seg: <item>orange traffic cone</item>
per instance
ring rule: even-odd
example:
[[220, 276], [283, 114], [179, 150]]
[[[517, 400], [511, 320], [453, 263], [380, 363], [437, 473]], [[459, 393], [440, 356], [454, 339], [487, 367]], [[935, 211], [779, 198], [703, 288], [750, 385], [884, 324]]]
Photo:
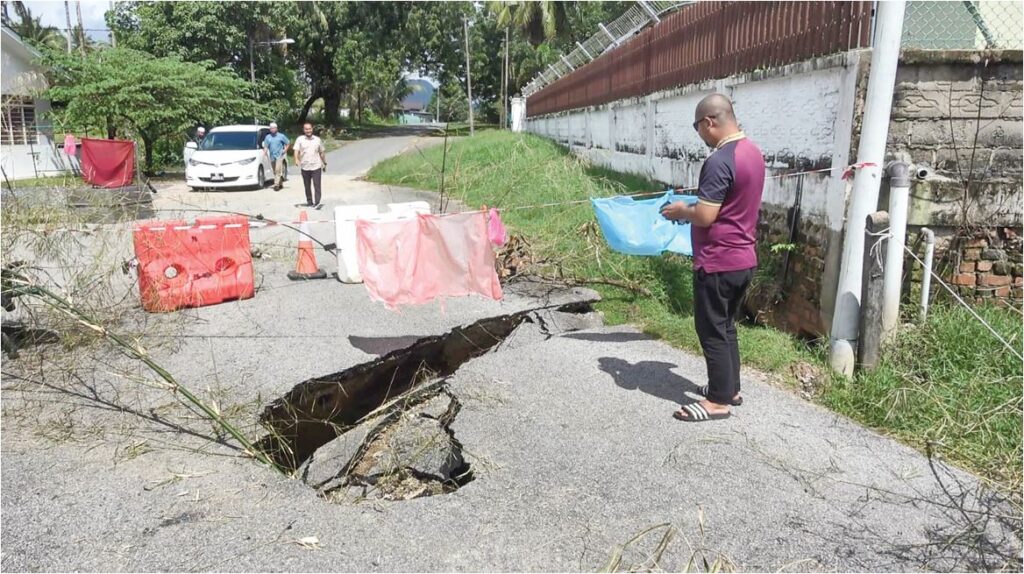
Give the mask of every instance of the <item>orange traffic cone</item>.
[[306, 211], [302, 210], [300, 213], [300, 227], [296, 271], [290, 271], [287, 275], [290, 280], [300, 280], [319, 279], [326, 278], [326, 273], [318, 268], [312, 240], [310, 235], [307, 221], [308, 219]]

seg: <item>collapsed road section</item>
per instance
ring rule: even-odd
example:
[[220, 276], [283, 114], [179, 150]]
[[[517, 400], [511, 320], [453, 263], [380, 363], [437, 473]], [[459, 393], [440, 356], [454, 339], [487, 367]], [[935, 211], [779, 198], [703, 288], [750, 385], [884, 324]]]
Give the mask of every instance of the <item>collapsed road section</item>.
[[[537, 285], [531, 298], [538, 302], [535, 306], [509, 314], [486, 318], [437, 336], [426, 337], [376, 359], [333, 374], [304, 381], [265, 408], [260, 421], [269, 432], [257, 445], [281, 466], [298, 471], [308, 483], [325, 493], [342, 485], [376, 484], [381, 476], [400, 480], [421, 472], [409, 467], [403, 473], [379, 460], [385, 446], [408, 440], [420, 446], [442, 471], [430, 473], [429, 479], [449, 483], [424, 490], [431, 495], [472, 479], [471, 474], [461, 457], [461, 449], [448, 428], [458, 409], [458, 401], [446, 392], [443, 382], [463, 364], [498, 347], [526, 323], [534, 336], [548, 337], [566, 332], [599, 326], [604, 322], [592, 306], [600, 297], [594, 290]], [[332, 441], [333, 456], [318, 456], [313, 467], [313, 454]], [[345, 435], [356, 428], [364, 430], [354, 441]], [[331, 470], [323, 469], [324, 460], [331, 460]], [[311, 468], [319, 478], [308, 479]]]

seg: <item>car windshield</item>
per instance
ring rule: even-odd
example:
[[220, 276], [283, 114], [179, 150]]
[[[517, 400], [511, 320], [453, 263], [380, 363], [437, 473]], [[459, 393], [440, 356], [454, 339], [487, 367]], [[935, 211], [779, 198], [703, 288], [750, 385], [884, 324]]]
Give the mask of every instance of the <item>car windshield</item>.
[[200, 150], [253, 150], [257, 148], [257, 132], [222, 132], [220, 131], [207, 134], [199, 147]]

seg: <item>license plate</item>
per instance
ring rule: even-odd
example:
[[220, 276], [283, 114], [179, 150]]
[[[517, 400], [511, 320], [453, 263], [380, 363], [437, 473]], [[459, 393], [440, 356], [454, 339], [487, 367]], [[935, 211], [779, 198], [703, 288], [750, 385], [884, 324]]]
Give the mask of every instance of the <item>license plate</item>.
[[211, 180], [214, 181], [224, 181], [224, 177], [223, 174], [212, 174], [211, 176]]

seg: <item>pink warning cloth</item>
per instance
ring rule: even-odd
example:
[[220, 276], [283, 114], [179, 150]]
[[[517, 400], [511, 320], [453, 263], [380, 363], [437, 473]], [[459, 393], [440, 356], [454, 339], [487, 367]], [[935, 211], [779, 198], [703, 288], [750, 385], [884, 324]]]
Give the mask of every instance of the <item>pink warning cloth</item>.
[[495, 246], [499, 247], [504, 245], [507, 239], [506, 231], [497, 209], [490, 209], [488, 215], [488, 233], [491, 243]]
[[414, 217], [389, 221], [356, 220], [356, 227], [359, 268], [365, 285], [372, 299], [383, 302], [390, 310], [402, 305], [424, 304], [437, 298], [476, 294], [496, 300], [503, 298], [495, 267], [495, 255], [490, 242], [486, 215], [483, 211], [463, 213], [443, 217], [427, 214], [418, 214]]
[[71, 156], [75, 156], [77, 144], [74, 136], [70, 134], [66, 134], [64, 140], [64, 144], [63, 148], [66, 155]]

